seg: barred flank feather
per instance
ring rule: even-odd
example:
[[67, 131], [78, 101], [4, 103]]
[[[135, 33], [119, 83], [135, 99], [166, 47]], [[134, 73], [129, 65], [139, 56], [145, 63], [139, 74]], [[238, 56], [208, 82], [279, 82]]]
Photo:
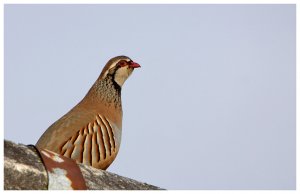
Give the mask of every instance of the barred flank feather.
[[81, 129], [75, 134], [66, 141], [61, 147], [60, 153], [65, 156], [73, 159], [78, 162], [94, 166], [96, 166], [102, 162], [111, 158], [112, 154], [116, 154], [116, 145], [115, 140], [114, 131], [110, 122], [107, 118], [98, 114], [93, 122], [89, 123], [86, 127]]

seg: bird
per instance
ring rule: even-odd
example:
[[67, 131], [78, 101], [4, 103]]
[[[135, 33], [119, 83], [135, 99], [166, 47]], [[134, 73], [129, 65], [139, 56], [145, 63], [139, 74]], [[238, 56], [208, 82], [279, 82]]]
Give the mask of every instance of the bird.
[[83, 99], [73, 108], [50, 126], [42, 135], [36, 143], [36, 147], [40, 149], [46, 149], [72, 159], [78, 163], [82, 163], [98, 169], [106, 170], [114, 160], [119, 151], [121, 141], [122, 127], [122, 115], [123, 117], [121, 98], [121, 90], [124, 83], [136, 68], [142, 67], [127, 56], [117, 56], [109, 60], [104, 67], [100, 75], [89, 90]]

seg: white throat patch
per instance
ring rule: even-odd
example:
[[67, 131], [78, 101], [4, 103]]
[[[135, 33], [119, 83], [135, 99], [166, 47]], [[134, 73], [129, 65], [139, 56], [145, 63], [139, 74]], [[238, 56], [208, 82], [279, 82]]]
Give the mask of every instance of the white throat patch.
[[129, 66], [123, 66], [125, 67], [121, 67], [116, 71], [114, 79], [116, 83], [117, 81], [118, 85], [122, 87], [122, 86], [127, 79], [131, 74], [133, 72], [133, 68], [127, 67]]

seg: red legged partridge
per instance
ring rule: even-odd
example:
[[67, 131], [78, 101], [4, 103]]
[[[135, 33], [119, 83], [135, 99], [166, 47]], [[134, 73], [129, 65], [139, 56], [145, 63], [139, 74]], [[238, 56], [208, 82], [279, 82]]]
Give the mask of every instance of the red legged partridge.
[[129, 76], [130, 76], [134, 69], [140, 67], [140, 65], [134, 62], [129, 58], [125, 56], [119, 56], [109, 60], [103, 69], [99, 77], [83, 99], [73, 108], [66, 114], [50, 126], [39, 139], [36, 145], [39, 148], [47, 149], [73, 159], [80, 163], [87, 164], [100, 169], [107, 169], [114, 160], [119, 150], [121, 140], [122, 124], [121, 87]]

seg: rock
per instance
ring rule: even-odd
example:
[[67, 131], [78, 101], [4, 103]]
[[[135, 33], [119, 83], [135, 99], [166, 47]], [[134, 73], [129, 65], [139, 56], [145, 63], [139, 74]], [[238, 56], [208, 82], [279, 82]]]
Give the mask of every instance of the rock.
[[[48, 175], [40, 156], [33, 147], [27, 146], [20, 144], [16, 144], [10, 141], [4, 140], [4, 190], [43, 190], [48, 189]], [[91, 190], [161, 190], [161, 188], [134, 180], [129, 178], [123, 177], [113, 173], [106, 171], [98, 169], [82, 164], [78, 164], [81, 171], [83, 175], [87, 188]]]
[[19, 145], [9, 141], [4, 141], [4, 190], [33, 190], [40, 189], [38, 190], [47, 189], [47, 173], [41, 160], [38, 154], [35, 150], [24, 145], [19, 144]]

